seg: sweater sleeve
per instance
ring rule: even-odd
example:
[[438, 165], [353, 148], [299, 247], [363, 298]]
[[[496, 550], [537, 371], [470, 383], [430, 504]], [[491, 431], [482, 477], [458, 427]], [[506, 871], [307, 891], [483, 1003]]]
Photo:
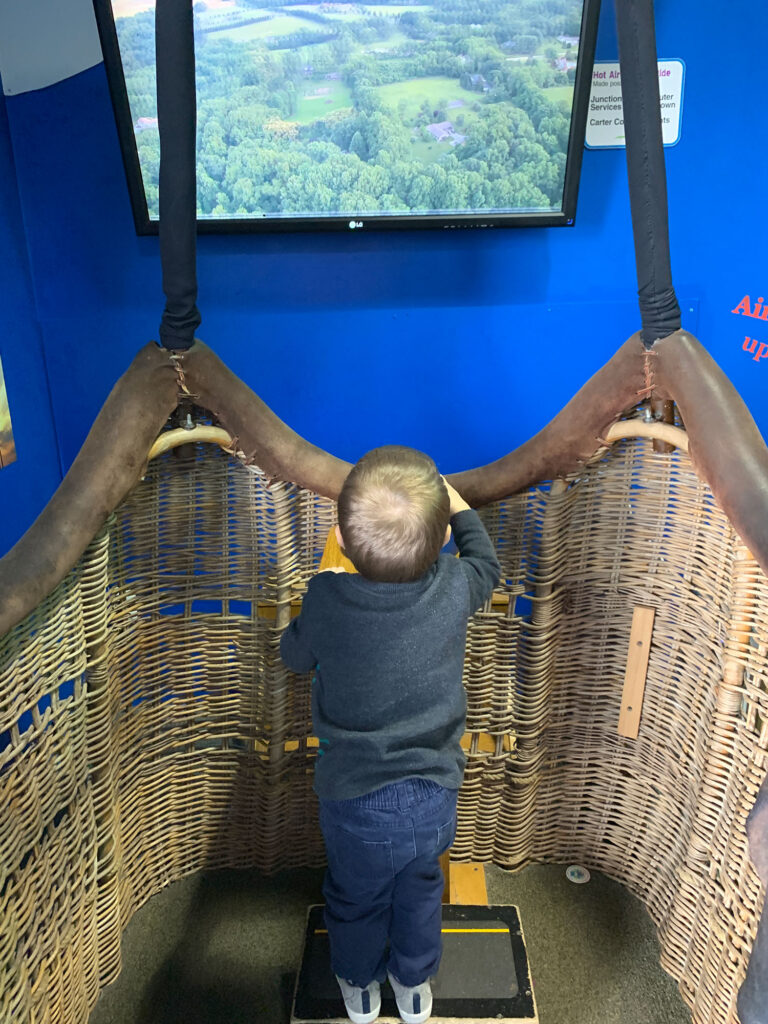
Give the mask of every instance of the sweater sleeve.
[[459, 563], [469, 584], [471, 613], [473, 613], [483, 605], [491, 595], [500, 578], [501, 568], [491, 541], [476, 511], [470, 509], [459, 512], [451, 518], [451, 524], [460, 556]]
[[309, 636], [309, 618], [307, 604], [309, 597], [309, 591], [305, 598], [301, 613], [291, 621], [282, 634], [280, 641], [280, 654], [283, 661], [290, 670], [296, 673], [303, 673], [311, 671], [317, 665], [317, 658], [312, 649]]

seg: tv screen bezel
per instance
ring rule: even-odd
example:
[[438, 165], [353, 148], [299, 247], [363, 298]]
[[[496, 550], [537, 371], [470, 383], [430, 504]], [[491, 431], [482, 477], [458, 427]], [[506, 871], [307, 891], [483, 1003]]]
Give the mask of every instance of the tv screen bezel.
[[[197, 218], [198, 234], [240, 234], [296, 232], [336, 232], [420, 230], [458, 230], [527, 227], [551, 227], [574, 226], [576, 213], [601, 0], [583, 0], [581, 28], [563, 192], [562, 211], [522, 212], [469, 211], [465, 213], [351, 214], [334, 214], [323, 216], [300, 215], [238, 218]], [[111, 0], [93, 0], [94, 7], [124, 166], [136, 233], [141, 236], [159, 234], [159, 220], [150, 218], [146, 197]]]

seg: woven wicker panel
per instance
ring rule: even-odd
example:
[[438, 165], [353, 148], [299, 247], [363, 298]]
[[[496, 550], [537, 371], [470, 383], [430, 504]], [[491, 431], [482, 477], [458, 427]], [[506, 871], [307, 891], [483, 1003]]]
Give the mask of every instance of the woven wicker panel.
[[[459, 797], [459, 816], [456, 839], [451, 852], [452, 859], [468, 861], [493, 861], [506, 773], [517, 756], [516, 746], [520, 712], [521, 694], [517, 685], [520, 638], [531, 603], [525, 598], [526, 578], [532, 557], [531, 547], [535, 540], [536, 513], [541, 503], [539, 493], [534, 491], [482, 509], [482, 518], [498, 553], [502, 568], [500, 591], [507, 603], [496, 601], [474, 615], [468, 627], [463, 683], [467, 692], [467, 727], [469, 742], [464, 781]], [[493, 749], [483, 749], [482, 736], [493, 739]]]
[[[266, 871], [323, 862], [311, 784], [315, 750], [310, 734], [310, 679], [287, 672], [278, 658], [278, 639], [316, 570], [335, 511], [332, 503], [284, 483], [269, 486], [261, 472], [208, 447], [158, 459], [64, 584], [0, 645], [0, 1021], [83, 1023], [98, 993], [120, 970], [120, 934], [137, 907], [168, 883], [200, 868], [257, 866]], [[519, 868], [531, 861], [578, 861], [620, 878], [646, 905], [659, 927], [664, 967], [677, 978], [697, 1024], [734, 1022], [734, 999], [747, 963], [763, 895], [747, 855], [744, 822], [766, 770], [768, 743], [768, 596], [765, 579], [682, 454], [656, 455], [645, 441], [618, 445], [574, 476], [482, 510], [502, 563], [500, 595], [470, 622], [464, 675], [468, 701], [468, 759], [454, 856]], [[639, 603], [657, 609], [640, 736], [629, 741], [616, 733], [633, 609]]]
[[[518, 757], [510, 762], [496, 831], [495, 862], [515, 869], [530, 861], [578, 862], [601, 869], [626, 884], [643, 901], [659, 927], [663, 965], [676, 979], [697, 1023], [735, 1020], [735, 996], [744, 974], [763, 896], [747, 854], [745, 820], [766, 770], [766, 644], [759, 610], [765, 608], [766, 582], [683, 454], [656, 455], [649, 443], [622, 444], [566, 483], [557, 482], [542, 508], [535, 564], [529, 555], [532, 622], [522, 631], [518, 662]], [[633, 741], [617, 734], [633, 606], [653, 605], [656, 616], [639, 737]]]
[[98, 610], [106, 592], [107, 545], [104, 535], [93, 543], [78, 567], [27, 620], [0, 640], [0, 1021], [83, 1021], [99, 990], [99, 905], [96, 874], [99, 830], [97, 820], [98, 784], [91, 767], [91, 726], [85, 686], [86, 651], [101, 642], [107, 622]]
[[120, 509], [114, 529], [109, 598], [112, 627], [108, 667], [113, 689], [113, 759], [121, 841], [131, 857], [125, 857], [119, 902], [123, 921], [162, 884], [204, 867], [255, 865], [265, 870], [320, 863], [323, 856], [311, 793], [313, 752], [306, 743], [310, 732], [309, 679], [293, 677], [279, 661], [279, 635], [317, 566], [334, 513], [334, 504], [282, 483], [267, 487], [263, 475], [218, 452], [207, 450], [197, 458], [167, 456], [153, 464], [146, 478]]

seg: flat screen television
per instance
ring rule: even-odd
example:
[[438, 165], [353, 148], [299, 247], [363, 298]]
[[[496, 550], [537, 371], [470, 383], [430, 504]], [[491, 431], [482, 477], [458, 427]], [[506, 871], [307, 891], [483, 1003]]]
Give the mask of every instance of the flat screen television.
[[[197, 182], [198, 222], [201, 231], [336, 230], [568, 225], [575, 215], [600, 0], [376, 0], [370, 3], [345, 0], [194, 0], [198, 127]], [[157, 232], [159, 147], [155, 89], [154, 0], [94, 0], [137, 230], [141, 234]]]

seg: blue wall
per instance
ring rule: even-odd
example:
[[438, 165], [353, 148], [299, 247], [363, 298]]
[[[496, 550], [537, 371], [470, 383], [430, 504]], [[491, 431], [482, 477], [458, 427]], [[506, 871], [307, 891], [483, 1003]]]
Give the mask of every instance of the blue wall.
[[[624, 151], [586, 151], [575, 228], [478, 232], [202, 237], [199, 244], [201, 336], [280, 416], [309, 440], [351, 460], [378, 443], [404, 441], [432, 452], [446, 473], [496, 458], [537, 431], [639, 325]], [[157, 239], [136, 238], [104, 71], [101, 65], [51, 88], [7, 99], [26, 233], [62, 462], [69, 466], [109, 389], [139, 347], [156, 334], [162, 304]], [[746, 332], [768, 343], [768, 325], [730, 313], [745, 294], [768, 296], [768, 271], [762, 229], [768, 149], [762, 98], [766, 15], [745, 0], [729, 4], [727, 25], [721, 4], [657, 3], [658, 55], [686, 62], [686, 85], [681, 142], [667, 151], [673, 273], [686, 327], [699, 336], [741, 391], [764, 433], [768, 433], [765, 400], [768, 360], [756, 364], [740, 347]], [[613, 4], [603, 3], [597, 59], [617, 59]], [[28, 400], [10, 362], [5, 373], [16, 420]], [[0, 474], [0, 496], [17, 487], [10, 475]], [[36, 499], [24, 502], [28, 516]]]
[[7, 388], [18, 461], [0, 470], [0, 555], [13, 545], [46, 503], [61, 479], [57, 446], [53, 425], [40, 330], [37, 323], [8, 125], [4, 100], [0, 89], [0, 354]]

